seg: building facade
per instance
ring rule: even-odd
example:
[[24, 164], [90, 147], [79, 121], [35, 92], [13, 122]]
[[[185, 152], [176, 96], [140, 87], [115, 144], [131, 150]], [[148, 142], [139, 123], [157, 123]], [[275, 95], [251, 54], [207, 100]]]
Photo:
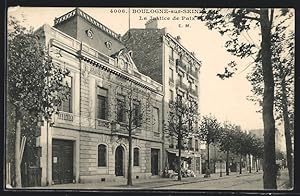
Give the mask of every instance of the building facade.
[[[145, 29], [130, 29], [123, 35], [122, 39], [126, 46], [133, 52], [132, 57], [138, 68], [142, 73], [149, 76], [163, 86], [163, 121], [166, 125], [168, 121], [169, 103], [175, 100], [179, 96], [184, 98], [193, 100], [199, 104], [199, 83], [201, 62], [195, 57], [194, 53], [187, 50], [182, 44], [179, 36], [175, 37], [168, 33], [166, 28], [159, 29], [158, 27], [157, 20], [149, 20], [145, 25]], [[201, 158], [200, 147], [202, 146], [199, 139], [192, 136], [186, 139], [185, 144], [186, 142], [185, 148], [182, 154], [184, 166], [185, 167], [192, 170], [197, 174], [201, 174]], [[176, 139], [166, 134], [164, 136], [164, 152], [163, 165], [168, 169], [173, 169], [173, 162], [178, 155], [178, 147]], [[200, 107], [198, 107], [198, 114], [200, 114]]]
[[[147, 122], [142, 120], [139, 127], [133, 131], [133, 178], [145, 178], [160, 175], [163, 169], [163, 150], [164, 146], [162, 121], [163, 113], [163, 86], [146, 75], [139, 72], [135, 63], [131, 57], [131, 53], [121, 41], [120, 36], [78, 8], [54, 20], [54, 28], [46, 24], [36, 31], [46, 44], [53, 59], [53, 64], [67, 68], [71, 73], [66, 79], [71, 95], [61, 106], [59, 113], [54, 116], [51, 122], [45, 122], [41, 128], [40, 135], [37, 139], [37, 145], [41, 150], [40, 166], [41, 170], [41, 185], [46, 185], [76, 182], [80, 183], [125, 180], [127, 175], [128, 157], [128, 133], [125, 128], [128, 121], [124, 108], [129, 107], [129, 103], [145, 112], [142, 118], [148, 118]], [[132, 97], [127, 96], [129, 91], [134, 93]]]

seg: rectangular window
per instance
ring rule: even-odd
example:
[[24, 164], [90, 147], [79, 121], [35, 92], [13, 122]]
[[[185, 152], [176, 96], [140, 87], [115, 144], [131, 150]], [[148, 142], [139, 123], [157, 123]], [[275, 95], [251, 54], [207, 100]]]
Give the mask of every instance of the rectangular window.
[[193, 150], [192, 142], [192, 138], [189, 138], [188, 143], [188, 148], [189, 150]]
[[170, 48], [170, 55], [169, 53], [170, 59], [174, 60], [174, 49], [172, 48]]
[[197, 138], [195, 141], [195, 151], [199, 151], [199, 146]]
[[108, 108], [108, 90], [100, 87], [97, 87], [97, 117], [98, 119], [102, 119], [107, 120]]
[[134, 148], [134, 157], [133, 166], [139, 166], [139, 148]]
[[136, 126], [140, 126], [141, 124], [141, 108], [140, 101], [134, 101], [133, 104], [133, 124]]
[[174, 148], [174, 141], [173, 136], [170, 136], [169, 139], [169, 148]]
[[182, 95], [179, 95], [178, 93], [177, 98], [178, 103], [181, 103], [182, 101]]
[[174, 82], [172, 81], [174, 81], [174, 76], [173, 78], [174, 73], [173, 75], [173, 69], [169, 68], [169, 77], [170, 81]]
[[67, 76], [64, 78], [63, 85], [65, 85], [67, 89], [66, 89], [68, 96], [63, 102], [62, 100], [61, 106], [60, 104], [59, 110], [65, 112], [72, 113], [72, 78], [71, 76]]
[[170, 101], [173, 101], [174, 99], [174, 95], [172, 90], [170, 90]]
[[183, 79], [182, 75], [178, 75], [179, 77], [179, 83], [181, 86], [183, 82], [182, 78]]
[[106, 158], [106, 146], [102, 144], [101, 144], [99, 145], [98, 146], [98, 166], [101, 167], [105, 167], [106, 165], [106, 161], [107, 163]]
[[117, 121], [120, 122], [125, 122], [125, 106], [126, 108], [125, 103], [125, 96], [121, 95], [118, 95], [117, 102]]
[[189, 82], [189, 89], [192, 90], [192, 82], [191, 81], [187, 81]]
[[154, 132], [159, 132], [159, 122], [160, 124], [159, 119], [159, 108], [153, 107], [153, 128]]

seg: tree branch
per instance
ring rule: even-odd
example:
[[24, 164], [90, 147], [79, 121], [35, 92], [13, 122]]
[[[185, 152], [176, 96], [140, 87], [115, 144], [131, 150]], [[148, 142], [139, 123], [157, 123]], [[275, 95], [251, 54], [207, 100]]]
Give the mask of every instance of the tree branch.
[[270, 30], [272, 27], [273, 20], [274, 14], [274, 9], [272, 7], [271, 11], [270, 20]]
[[244, 15], [245, 16], [241, 17], [246, 19], [259, 21], [260, 19], [256, 17], [252, 17]]
[[252, 12], [256, 14], [259, 14], [260, 16], [260, 10], [253, 8], [254, 9], [251, 8], [249, 9], [247, 9], [247, 11]]

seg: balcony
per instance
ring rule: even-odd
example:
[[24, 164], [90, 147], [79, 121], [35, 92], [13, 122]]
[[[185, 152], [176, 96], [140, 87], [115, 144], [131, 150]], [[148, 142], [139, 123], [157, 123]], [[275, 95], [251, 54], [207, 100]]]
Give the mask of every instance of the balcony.
[[58, 119], [62, 120], [69, 121], [73, 122], [74, 118], [72, 113], [69, 113], [60, 111], [58, 115]]
[[[109, 123], [111, 124], [111, 128], [112, 134], [122, 135], [124, 136], [128, 136], [128, 130], [126, 128], [126, 123], [122, 123], [122, 122], [119, 123], [115, 122], [111, 122], [113, 123]], [[137, 128], [132, 130], [132, 135], [137, 136], [137, 135], [141, 134], [142, 131], [140, 127]]]
[[126, 126], [125, 123], [123, 123], [111, 122], [111, 129], [112, 133], [124, 135], [128, 135], [128, 132], [125, 126]]
[[53, 117], [53, 123], [56, 124], [66, 124], [72, 126], [78, 126], [80, 122], [80, 116], [73, 113], [63, 112], [64, 111], [60, 111], [55, 115]]
[[185, 84], [181, 82], [178, 80], [176, 82], [176, 86], [183, 90], [184, 91], [188, 91], [189, 89], [189, 87]]
[[97, 126], [102, 127], [110, 128], [110, 122], [107, 120], [101, 119], [97, 119]]
[[187, 65], [183, 63], [180, 59], [176, 59], [176, 67], [184, 71], [186, 71], [187, 66], [185, 66]]
[[190, 94], [195, 96], [198, 97], [198, 93], [197, 90], [189, 88], [189, 92]]
[[188, 70], [188, 74], [197, 79], [198, 79], [198, 71], [194, 71], [190, 69]]

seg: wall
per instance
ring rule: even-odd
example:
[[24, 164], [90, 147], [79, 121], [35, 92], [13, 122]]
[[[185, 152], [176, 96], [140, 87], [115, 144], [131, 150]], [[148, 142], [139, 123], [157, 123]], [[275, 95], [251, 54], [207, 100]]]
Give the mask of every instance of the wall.
[[144, 74], [150, 77], [154, 80], [162, 84], [162, 77], [163, 79], [162, 72], [162, 36], [165, 30], [161, 29], [130, 29], [130, 34], [127, 32], [122, 38], [122, 39], [126, 46], [129, 50], [133, 51], [132, 57], [139, 71]]
[[[109, 56], [116, 53], [117, 52], [125, 47], [121, 42], [110, 36], [108, 34], [101, 30], [97, 27], [81, 17], [82, 16], [75, 15], [69, 19], [58, 24], [54, 27], [65, 33], [76, 39], [85, 43], [91, 46], [97, 50]], [[93, 33], [93, 38], [88, 37], [86, 32], [88, 29], [92, 29]], [[109, 41], [112, 43], [111, 49], [109, 49], [105, 46], [105, 42], [106, 42]]]
[[[125, 47], [122, 43], [114, 38], [113, 38], [106, 33], [96, 27], [89, 22], [84, 19], [80, 17], [78, 17], [77, 28], [77, 40], [79, 40], [89, 45], [99, 51], [109, 56], [119, 51]], [[87, 36], [86, 31], [88, 29], [92, 29], [94, 33], [93, 37], [92, 39]], [[105, 42], [106, 42], [109, 41], [112, 43], [111, 49], [109, 49], [105, 46]]]

